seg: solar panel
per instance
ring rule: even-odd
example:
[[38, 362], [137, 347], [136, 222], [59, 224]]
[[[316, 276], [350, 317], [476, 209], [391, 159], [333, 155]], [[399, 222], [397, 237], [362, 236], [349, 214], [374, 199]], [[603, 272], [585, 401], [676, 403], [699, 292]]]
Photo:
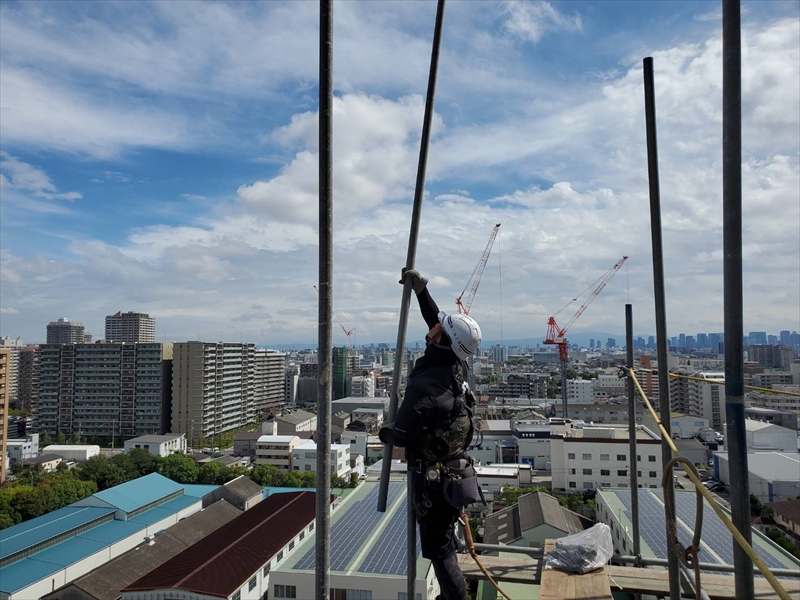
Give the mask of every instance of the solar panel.
[[[406, 497], [392, 517], [387, 526], [373, 547], [372, 552], [361, 564], [358, 569], [359, 572], [368, 573], [407, 575], [407, 519], [408, 501]], [[419, 557], [421, 550], [419, 539], [419, 534], [417, 534], [416, 556]]]
[[[366, 540], [372, 533], [385, 514], [377, 512], [376, 508], [379, 486], [375, 486], [364, 498], [356, 502], [348, 509], [346, 514], [335, 523], [331, 529], [330, 540], [331, 555], [330, 566], [330, 571], [345, 571], [353, 558], [362, 548]], [[293, 569], [315, 569], [316, 548], [312, 548], [294, 565]], [[390, 507], [405, 490], [406, 483], [390, 483], [386, 505]]]

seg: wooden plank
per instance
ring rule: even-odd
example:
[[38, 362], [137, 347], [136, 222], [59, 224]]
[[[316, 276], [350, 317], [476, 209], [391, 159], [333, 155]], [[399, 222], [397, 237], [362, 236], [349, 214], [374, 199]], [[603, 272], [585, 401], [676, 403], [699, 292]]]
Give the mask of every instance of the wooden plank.
[[[520, 559], [480, 555], [479, 559], [495, 581], [500, 582], [531, 584], [538, 583], [537, 574], [539, 560], [531, 558]], [[487, 578], [469, 554], [462, 554], [458, 556], [460, 566], [465, 578], [469, 579], [486, 580]]]
[[[613, 590], [623, 589], [629, 593], [637, 593], [669, 596], [668, 572], [664, 569], [608, 566], [611, 582], [611, 586]], [[733, 600], [737, 598], [734, 579], [733, 575], [713, 574], [701, 573], [701, 586], [712, 600]], [[755, 578], [754, 583], [755, 590], [754, 599], [759, 600], [778, 600], [778, 596], [767, 581], [762, 578]], [[800, 584], [795, 580], [783, 580], [783, 585], [792, 598], [800, 600]], [[694, 598], [692, 594], [684, 593], [683, 597]]]
[[[546, 569], [542, 571], [540, 594], [540, 600], [612, 600], [608, 566], [589, 573], [583, 574], [574, 574], [554, 569]], [[554, 544], [554, 540], [547, 540], [545, 544], [545, 555], [551, 550]]]

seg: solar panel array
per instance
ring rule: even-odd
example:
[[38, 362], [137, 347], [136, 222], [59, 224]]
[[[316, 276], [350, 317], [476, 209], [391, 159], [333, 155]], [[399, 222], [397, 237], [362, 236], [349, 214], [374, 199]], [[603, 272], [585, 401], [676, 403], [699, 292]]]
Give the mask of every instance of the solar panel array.
[[[394, 514], [383, 532], [373, 547], [373, 551], [361, 564], [358, 569], [359, 572], [368, 573], [407, 575], [407, 519], [408, 501], [406, 497], [400, 506]], [[416, 556], [419, 557], [421, 550], [419, 538], [417, 534]]]
[[[348, 509], [346, 514], [335, 523], [331, 529], [330, 536], [330, 546], [331, 550], [330, 565], [330, 571], [344, 571], [383, 517], [385, 513], [379, 513], [376, 509], [379, 486], [375, 486], [364, 498], [356, 502]], [[293, 569], [314, 569], [316, 548], [312, 547], [294, 566]], [[406, 483], [390, 483], [386, 507], [390, 507], [405, 490]]]

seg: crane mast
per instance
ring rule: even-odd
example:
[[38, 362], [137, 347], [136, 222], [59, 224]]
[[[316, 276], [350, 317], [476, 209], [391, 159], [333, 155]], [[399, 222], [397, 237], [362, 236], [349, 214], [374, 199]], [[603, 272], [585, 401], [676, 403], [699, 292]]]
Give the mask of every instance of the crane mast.
[[[485, 250], [480, 260], [474, 270], [463, 291], [456, 300], [459, 313], [468, 314], [477, 291], [499, 229], [501, 224], [497, 223], [492, 230]], [[462, 302], [462, 297], [472, 283], [467, 299]]]
[[577, 321], [587, 308], [606, 286], [610, 280], [619, 270], [629, 256], [624, 256], [600, 278], [599, 283], [563, 328], [559, 327], [554, 316], [549, 317], [547, 335], [544, 344], [557, 345], [559, 354], [562, 401], [562, 416], [567, 419], [568, 413], [567, 402], [566, 367], [568, 360], [568, 341], [565, 336], [568, 329]]

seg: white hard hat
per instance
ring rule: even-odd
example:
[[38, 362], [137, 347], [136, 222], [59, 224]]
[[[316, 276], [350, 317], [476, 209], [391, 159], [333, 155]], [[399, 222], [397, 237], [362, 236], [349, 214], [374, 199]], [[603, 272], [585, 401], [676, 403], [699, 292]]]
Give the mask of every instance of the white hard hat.
[[477, 322], [471, 317], [467, 315], [457, 314], [447, 314], [439, 311], [438, 318], [445, 332], [451, 341], [451, 348], [461, 360], [465, 360], [471, 355], [475, 353], [481, 342], [481, 330]]

